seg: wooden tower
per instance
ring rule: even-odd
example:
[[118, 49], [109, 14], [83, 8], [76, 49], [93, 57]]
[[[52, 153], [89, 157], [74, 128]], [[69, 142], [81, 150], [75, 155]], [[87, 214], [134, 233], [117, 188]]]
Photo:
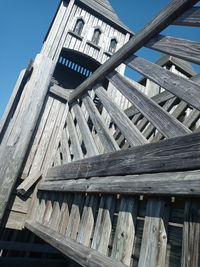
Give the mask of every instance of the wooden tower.
[[[21, 72], [0, 125], [0, 266], [108, 266], [170, 267], [183, 266], [198, 267], [200, 262], [200, 232], [199, 197], [200, 193], [199, 134], [200, 122], [199, 77], [185, 61], [200, 64], [200, 43], [163, 35], [159, 33], [171, 24], [175, 25], [200, 26], [200, 7], [193, 7], [197, 0], [174, 0], [167, 6], [137, 34], [133, 34], [119, 19], [108, 0], [62, 0], [46, 36], [41, 51], [25, 70]], [[161, 58], [156, 64], [134, 55], [143, 46], [169, 55]], [[131, 80], [124, 76], [125, 65], [145, 76], [139, 82]]]

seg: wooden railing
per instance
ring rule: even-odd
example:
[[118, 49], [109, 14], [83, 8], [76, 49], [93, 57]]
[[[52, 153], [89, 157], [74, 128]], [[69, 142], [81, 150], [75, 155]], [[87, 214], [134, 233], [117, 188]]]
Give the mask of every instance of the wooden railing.
[[[200, 167], [200, 136], [199, 132], [200, 88], [198, 84], [198, 77], [187, 79], [133, 54], [144, 46], [195, 63], [200, 64], [200, 44], [196, 42], [160, 35], [161, 31], [171, 24], [179, 25], [200, 26], [199, 7], [191, 7], [199, 1], [183, 0], [174, 0], [123, 47], [76, 89], [70, 96], [54, 87], [50, 92], [66, 103], [68, 111], [61, 137], [55, 157], [51, 164], [53, 168], [48, 169], [44, 180], [40, 183], [32, 219], [26, 223], [26, 227], [66, 255], [83, 266], [137, 266], [141, 267], [170, 266], [185, 266], [198, 267], [200, 262], [199, 251], [200, 228], [199, 201], [200, 189], [199, 171]], [[151, 98], [140, 92], [138, 83], [132, 82], [114, 70], [122, 63], [137, 71], [166, 91]], [[119, 95], [122, 102], [126, 102], [129, 108], [123, 110], [114, 95]]]

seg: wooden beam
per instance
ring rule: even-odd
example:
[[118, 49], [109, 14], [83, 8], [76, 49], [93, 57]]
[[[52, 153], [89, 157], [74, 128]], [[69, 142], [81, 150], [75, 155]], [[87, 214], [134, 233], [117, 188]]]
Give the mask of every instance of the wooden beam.
[[73, 180], [59, 181], [45, 181], [39, 185], [39, 190], [65, 192], [75, 192], [98, 193], [128, 194], [157, 195], [191, 195], [195, 196], [200, 195], [200, 171], [186, 171], [184, 172], [170, 172], [149, 174], [118, 176], [97, 177], [88, 179]]
[[156, 64], [150, 62], [142, 58], [136, 56], [132, 56], [127, 60], [126, 59], [125, 64], [137, 71], [152, 81], [159, 85], [163, 88], [169, 91], [173, 94], [177, 96], [195, 108], [199, 110], [200, 110], [200, 102], [199, 100], [200, 86], [195, 83], [188, 80], [175, 74], [168, 70], [166, 70]]
[[193, 63], [200, 64], [200, 43], [179, 38], [169, 37], [171, 36], [156, 35], [158, 36], [153, 37], [145, 46], [151, 49], [167, 54], [174, 56]]
[[180, 15], [190, 7], [194, 5], [194, 4], [198, 2], [197, 0], [173, 0], [151, 21], [137, 34], [126, 44], [120, 49], [107, 61], [102, 65], [87, 79], [72, 92], [68, 101], [72, 102], [75, 98], [79, 97], [82, 93], [93, 87], [97, 82], [99, 82], [108, 74], [122, 63], [139, 49], [147, 43], [152, 37], [160, 32], [176, 19]]
[[159, 142], [136, 147], [125, 150], [105, 154], [85, 159], [60, 166], [49, 169], [47, 172], [46, 180], [57, 180], [74, 179], [94, 177], [100, 176], [123, 175], [150, 173], [163, 172], [200, 169], [200, 133], [194, 133], [186, 136], [168, 139]]
[[[55, 67], [55, 62], [44, 56], [40, 54], [36, 57], [33, 66], [33, 72], [30, 80], [28, 84], [26, 89], [29, 93], [29, 97], [25, 104], [23, 111], [16, 122], [15, 132], [9, 138], [7, 142], [3, 140], [1, 145], [0, 156], [0, 174], [1, 172], [0, 181], [1, 186], [0, 189], [0, 222], [2, 218], [7, 204], [7, 203], [16, 181], [21, 171], [31, 140], [43, 107], [48, 90], [49, 85], [52, 73]], [[8, 126], [8, 130], [10, 130]]]
[[90, 266], [103, 267], [101, 266], [110, 267], [125, 267], [125, 265], [106, 256], [105, 256], [98, 252], [92, 249], [77, 243], [71, 239], [64, 236], [57, 232], [56, 232], [45, 226], [36, 222], [35, 222], [30, 221], [26, 222], [25, 227], [31, 231], [42, 239], [61, 252], [61, 253], [75, 261], [82, 266]]
[[173, 25], [188, 26], [199, 27], [200, 25], [200, 7], [192, 7], [179, 16], [176, 20], [172, 22]]
[[38, 181], [41, 177], [43, 173], [41, 172], [37, 172], [39, 173], [32, 175], [34, 174], [29, 175], [17, 188], [17, 192], [21, 194], [22, 195], [23, 195]]
[[189, 130], [160, 106], [134, 87], [126, 78], [119, 74], [114, 70], [109, 76], [108, 74], [109, 81], [111, 81], [114, 86], [137, 108], [165, 137], [170, 138], [183, 135], [192, 132]]

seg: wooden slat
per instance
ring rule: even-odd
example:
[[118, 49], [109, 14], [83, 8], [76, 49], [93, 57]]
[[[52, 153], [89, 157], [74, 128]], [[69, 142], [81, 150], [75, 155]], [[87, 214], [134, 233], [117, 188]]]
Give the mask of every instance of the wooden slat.
[[114, 267], [118, 266], [121, 267], [125, 267], [125, 265], [118, 262], [108, 257], [104, 256], [98, 252], [94, 250], [81, 245], [74, 241], [54, 231], [49, 228], [44, 226], [41, 224], [34, 222], [28, 221], [30, 222], [26, 222], [26, 228], [33, 232], [33, 233], [37, 235], [52, 246], [57, 249], [63, 254], [72, 259], [82, 266], [92, 266], [103, 267], [101, 266], [110, 267]]
[[197, 169], [200, 168], [200, 133], [196, 133], [185, 136], [174, 138], [155, 143], [145, 145], [129, 149], [125, 151], [119, 151], [105, 154], [60, 166], [49, 169], [47, 173], [46, 180], [59, 180], [85, 178], [100, 176], [135, 174], [147, 173], [176, 171]]
[[99, 154], [99, 153], [93, 138], [88, 126], [88, 125], [85, 119], [81, 109], [78, 103], [74, 103], [71, 108], [73, 111], [77, 120], [79, 128], [81, 132], [87, 152], [88, 157], [89, 156], [93, 156]]
[[186, 11], [181, 15], [174, 21], [171, 23], [175, 25], [186, 26], [195, 26], [199, 27], [200, 25], [200, 7], [192, 7]]
[[160, 35], [156, 35], [158, 36], [153, 37], [145, 46], [154, 50], [167, 54], [174, 56], [193, 63], [200, 64], [200, 43], [179, 38], [176, 38], [168, 36]]
[[38, 172], [38, 174], [34, 176], [28, 176], [17, 188], [17, 192], [21, 194], [22, 195], [23, 195], [37, 182], [40, 177], [41, 179], [41, 177], [43, 173], [42, 172]]
[[137, 128], [125, 114], [119, 107], [112, 99], [103, 87], [99, 85], [97, 85], [94, 90], [97, 95], [105, 108], [122, 133], [123, 135], [131, 146], [141, 145], [147, 143], [147, 140], [145, 139]]
[[96, 83], [101, 81], [104, 77], [117, 67], [144, 45], [156, 34], [160, 32], [165, 28], [181, 14], [186, 10], [197, 2], [197, 0], [174, 0], [168, 5], [151, 21], [137, 34], [115, 54], [107, 61], [101, 66], [87, 79], [80, 85], [71, 93], [69, 101], [71, 102], [85, 91], [93, 87]]
[[97, 195], [87, 195], [86, 200], [84, 206], [83, 212], [80, 223], [78, 232], [77, 241], [77, 242], [82, 244], [88, 247], [90, 246], [92, 233], [95, 221], [95, 217], [97, 208], [99, 201], [99, 196]]
[[39, 188], [40, 190], [57, 191], [75, 192], [100, 193], [120, 193], [125, 194], [164, 195], [200, 195], [200, 177], [199, 179], [200, 171], [186, 171], [184, 172], [172, 172], [150, 174], [119, 176], [98, 177], [94, 178], [86, 179], [63, 181], [56, 181], [48, 182], [48, 181], [41, 183]]
[[109, 130], [104, 123], [94, 103], [90, 97], [88, 96], [90, 95], [87, 95], [83, 97], [82, 100], [85, 105], [85, 107], [91, 119], [99, 137], [101, 141], [104, 146], [106, 152], [109, 152], [119, 150], [119, 147], [116, 142], [112, 135], [110, 134]]
[[163, 199], [148, 199], [147, 207], [144, 227], [139, 261], [138, 267], [156, 267], [154, 266], [165, 267], [165, 261], [167, 246], [167, 232], [166, 225], [168, 225], [169, 213], [169, 209], [166, 205], [167, 201]]
[[187, 200], [185, 204], [185, 214], [183, 230], [182, 254], [182, 259], [181, 266], [184, 267], [198, 267], [200, 264], [200, 217], [199, 208], [200, 204], [199, 199], [195, 200], [190, 199], [192, 200]]
[[164, 110], [159, 105], [154, 102], [149, 98], [132, 86], [132, 85], [127, 79], [116, 72], [113, 72], [108, 76], [110, 81], [111, 81], [116, 88], [127, 98], [128, 98], [131, 103], [136, 106], [136, 107], [163, 135], [169, 138], [170, 138], [186, 134], [192, 132], [189, 130]]
[[139, 72], [151, 80], [180, 98], [181, 99], [188, 103], [195, 108], [199, 110], [200, 110], [200, 105], [199, 98], [200, 88], [197, 84], [179, 76], [175, 74], [168, 70], [166, 70], [159, 66], [144, 59], [135, 56], [131, 56], [125, 63], [130, 67]]
[[126, 265], [130, 266], [132, 252], [133, 248], [133, 244], [135, 236], [135, 227], [137, 215], [137, 199], [135, 198], [131, 198], [121, 196], [119, 211], [116, 229], [115, 231], [115, 235], [112, 247], [112, 252], [111, 257], [119, 261], [120, 261]]
[[108, 251], [108, 247], [112, 228], [112, 221], [115, 208], [115, 196], [103, 196], [102, 195], [99, 209], [95, 228], [91, 247], [92, 248], [96, 250], [105, 255], [107, 255]]
[[77, 133], [71, 113], [69, 111], [67, 118], [67, 129], [69, 133], [69, 136], [71, 141], [72, 151], [73, 149], [74, 160], [82, 159], [83, 158], [83, 154]]
[[[65, 164], [71, 162], [71, 158], [69, 146], [68, 142], [67, 129], [65, 128], [64, 127], [60, 142], [60, 146], [62, 147], [60, 147], [62, 155], [62, 164]], [[68, 117], [69, 115], [71, 113], [68, 113]]]

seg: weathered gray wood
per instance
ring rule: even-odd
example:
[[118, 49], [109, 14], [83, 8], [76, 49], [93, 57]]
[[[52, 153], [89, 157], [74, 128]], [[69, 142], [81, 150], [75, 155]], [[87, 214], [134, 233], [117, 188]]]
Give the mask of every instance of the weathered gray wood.
[[167, 246], [167, 232], [166, 225], [168, 225], [169, 213], [169, 209], [166, 204], [167, 204], [167, 200], [161, 199], [148, 199], [147, 207], [144, 227], [139, 261], [138, 267], [156, 267], [154, 266], [165, 267], [165, 261]]
[[74, 113], [78, 123], [79, 128], [81, 132], [87, 152], [88, 157], [89, 156], [93, 156], [99, 154], [99, 153], [93, 138], [86, 121], [84, 117], [83, 113], [78, 103], [74, 103], [76, 104], [73, 104], [71, 109], [72, 109]]
[[71, 239], [76, 240], [78, 232], [80, 220], [81, 220], [82, 213], [84, 201], [84, 194], [76, 194], [72, 206], [68, 223], [65, 235], [67, 236], [65, 237], [70, 237]]
[[184, 119], [183, 124], [187, 127], [189, 128], [195, 124], [200, 117], [200, 112], [197, 110], [193, 109], [188, 116]]
[[65, 164], [71, 162], [71, 158], [69, 146], [68, 142], [67, 129], [65, 128], [64, 127], [60, 142], [60, 146], [62, 147], [60, 147], [62, 155], [62, 164]]
[[[167, 91], [165, 91], [152, 97], [152, 100], [158, 104], [161, 104], [174, 97], [174, 95]], [[126, 115], [129, 117], [134, 116], [140, 112], [133, 106], [131, 106], [131, 107], [125, 110]]]
[[108, 74], [123, 62], [144, 45], [156, 34], [160, 32], [165, 28], [181, 14], [190, 7], [198, 1], [194, 0], [174, 0], [168, 5], [151, 21], [137, 34], [126, 44], [106, 62], [101, 66], [86, 80], [72, 93], [71, 93], [69, 101], [72, 101], [79, 96], [85, 91], [91, 88], [98, 82], [99, 82]]
[[114, 194], [120, 193], [124, 194], [165, 195], [192, 195], [196, 196], [200, 194], [200, 181], [199, 177], [200, 173], [199, 171], [186, 171], [184, 172], [171, 172], [148, 174], [121, 176], [95, 177], [95, 178], [75, 180], [61, 181], [47, 181], [40, 184], [39, 190], [56, 191], [76, 192], [97, 193], [108, 193], [112, 192]]
[[131, 121], [118, 106], [111, 98], [104, 88], [100, 85], [97, 85], [94, 90], [97, 95], [101, 101], [103, 105], [124, 136], [127, 140], [130, 145], [132, 146], [141, 145], [147, 143], [147, 140], [145, 139], [137, 128]]
[[175, 74], [168, 70], [166, 70], [159, 66], [144, 59], [135, 56], [131, 56], [125, 63], [130, 67], [144, 75], [151, 80], [180, 98], [181, 99], [188, 103], [197, 109], [200, 110], [200, 104], [199, 100], [200, 88], [197, 84], [179, 76]]
[[200, 64], [200, 43], [183, 39], [179, 38], [176, 38], [168, 36], [160, 35], [156, 35], [158, 36], [153, 37], [145, 46], [154, 50], [167, 54], [174, 56], [193, 63]]
[[130, 266], [134, 240], [135, 236], [135, 227], [137, 215], [137, 199], [135, 198], [131, 198], [121, 196], [119, 211], [116, 229], [115, 231], [115, 235], [112, 247], [112, 252], [111, 257], [119, 261], [120, 261], [126, 265]]
[[75, 160], [81, 159], [83, 158], [83, 154], [77, 133], [71, 113], [69, 111], [67, 118], [67, 129], [69, 133], [69, 138], [70, 136], [71, 143], [74, 159]]
[[97, 207], [99, 202], [99, 196], [97, 195], [87, 195], [84, 206], [83, 211], [79, 227], [77, 239], [77, 242], [89, 247], [91, 243], [91, 238], [94, 225], [95, 221]]
[[116, 142], [112, 135], [110, 134], [109, 130], [104, 123], [94, 103], [90, 97], [88, 96], [90, 95], [85, 95], [82, 100], [85, 105], [85, 107], [93, 123], [99, 137], [101, 141], [104, 146], [106, 152], [109, 152], [119, 150], [119, 147]]
[[188, 26], [195, 26], [199, 27], [200, 25], [200, 7], [192, 7], [186, 11], [181, 15], [174, 21], [171, 23], [175, 25]]
[[162, 141], [158, 143], [153, 143], [129, 149], [125, 151], [119, 151], [85, 159], [83, 160], [52, 168], [48, 170], [46, 180], [60, 180], [71, 179], [86, 178], [98, 176], [123, 175], [147, 173], [176, 171], [197, 169], [200, 168], [200, 133], [196, 133], [185, 136], [174, 138]]
[[112, 228], [112, 222], [113, 216], [115, 209], [115, 196], [102, 196], [98, 212], [97, 220], [96, 223], [92, 242], [91, 247], [92, 248], [96, 250], [105, 255], [107, 255], [108, 251], [108, 247]]
[[26, 224], [26, 228], [28, 229], [58, 250], [63, 254], [72, 259], [78, 263], [82, 266], [88, 266], [93, 267], [91, 266], [102, 267], [102, 266], [109, 267], [114, 267], [118, 266], [121, 267], [125, 267], [125, 265], [118, 262], [106, 256], [104, 256], [98, 252], [94, 250], [81, 245], [74, 241], [54, 231], [49, 228], [44, 226], [41, 224], [35, 222], [27, 221]]
[[199, 199], [195, 200], [190, 199], [192, 200], [187, 200], [185, 204], [185, 215], [183, 229], [182, 253], [182, 259], [181, 266], [184, 267], [198, 267], [200, 264], [200, 212], [199, 214], [200, 208], [199, 210], [200, 204]]
[[49, 92], [58, 97], [59, 99], [60, 97], [63, 101], [67, 102], [69, 97], [69, 93], [68, 90], [67, 90], [62, 87], [55, 84], [54, 85], [50, 87]]
[[109, 79], [120, 92], [131, 102], [163, 135], [169, 138], [178, 136], [186, 134], [191, 132], [177, 120], [174, 118], [164, 110], [159, 105], [154, 102], [149, 98], [135, 88], [127, 79], [116, 72], [114, 72], [109, 75], [108, 74]]
[[[17, 178], [20, 173], [21, 169], [23, 163], [34, 131], [46, 96], [51, 76], [55, 66], [55, 63], [51, 60], [41, 55], [38, 55], [34, 63], [33, 68], [33, 72], [31, 78], [30, 87], [31, 85], [30, 95], [23, 113], [21, 114], [21, 118], [20, 122], [19, 122], [12, 140], [9, 141], [7, 145], [3, 144], [1, 147], [0, 155], [1, 161], [0, 165], [1, 175], [0, 182], [1, 180], [0, 199], [1, 206], [0, 213], [0, 221], [2, 217], [9, 197]], [[8, 158], [7, 162], [2, 163], [4, 158]], [[12, 148], [11, 152], [8, 147]], [[24, 121], [29, 122], [24, 124]]]
[[26, 178], [17, 188], [17, 192], [21, 194], [22, 195], [23, 195], [37, 182], [40, 177], [41, 179], [42, 174], [43, 174], [42, 172], [38, 172], [38, 174], [33, 176], [31, 175]]

